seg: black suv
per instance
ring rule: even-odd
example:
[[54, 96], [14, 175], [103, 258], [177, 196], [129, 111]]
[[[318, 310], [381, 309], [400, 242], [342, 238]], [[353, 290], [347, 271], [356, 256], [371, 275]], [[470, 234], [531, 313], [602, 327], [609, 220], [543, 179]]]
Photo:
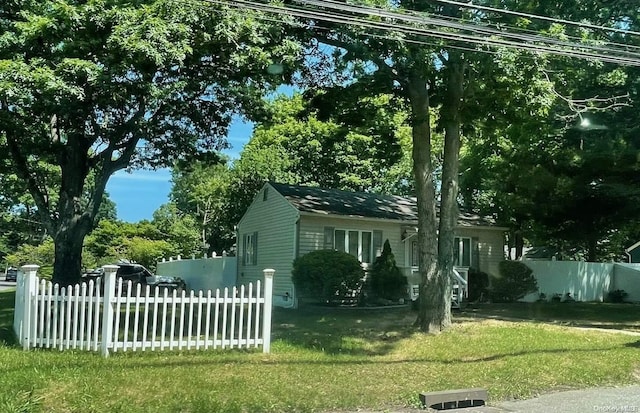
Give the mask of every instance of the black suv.
[[[157, 286], [161, 289], [169, 289], [170, 291], [177, 290], [179, 294], [181, 291], [186, 289], [186, 283], [180, 277], [164, 276], [155, 275], [143, 266], [139, 264], [131, 263], [116, 263], [119, 267], [116, 274], [116, 278], [122, 278], [123, 282], [123, 290], [126, 290], [127, 281], [132, 281], [132, 285], [135, 290], [135, 284], [141, 284], [142, 286], [149, 285], [152, 289]], [[91, 279], [97, 280], [98, 279], [102, 280], [104, 275], [102, 268], [84, 274], [83, 278], [87, 281]]]
[[6, 270], [5, 277], [5, 281], [7, 281], [16, 282], [17, 280], [18, 269], [11, 267], [10, 267]]

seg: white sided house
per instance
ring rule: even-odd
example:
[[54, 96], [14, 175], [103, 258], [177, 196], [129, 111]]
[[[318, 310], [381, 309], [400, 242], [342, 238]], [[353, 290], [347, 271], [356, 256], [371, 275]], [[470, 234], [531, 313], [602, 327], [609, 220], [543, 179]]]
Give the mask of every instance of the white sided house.
[[[388, 239], [397, 264], [409, 278], [409, 284], [417, 284], [418, 259], [417, 246], [417, 210], [415, 198], [394, 196], [274, 183], [267, 183], [256, 196], [237, 226], [238, 258], [238, 283], [245, 284], [262, 278], [262, 268], [274, 268], [273, 302], [275, 306], [292, 307], [296, 305], [296, 293], [291, 276], [293, 260], [311, 251], [322, 249], [337, 249], [355, 255], [367, 270], [381, 252], [384, 241]], [[497, 226], [488, 219], [469, 214], [461, 214], [456, 232], [456, 269], [466, 279], [470, 268], [497, 275], [499, 262], [504, 260], [504, 236], [505, 228]]]

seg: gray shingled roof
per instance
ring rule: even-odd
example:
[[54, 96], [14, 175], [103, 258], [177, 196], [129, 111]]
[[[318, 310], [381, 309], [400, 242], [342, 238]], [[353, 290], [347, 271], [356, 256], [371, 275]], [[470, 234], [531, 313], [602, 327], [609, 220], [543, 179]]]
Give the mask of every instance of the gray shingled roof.
[[[302, 212], [324, 215], [333, 215], [403, 221], [409, 223], [417, 223], [417, 206], [415, 198], [360, 192], [351, 192], [341, 190], [275, 183], [269, 183], [276, 190], [297, 209]], [[495, 222], [491, 219], [468, 213], [460, 213], [459, 226], [495, 226]]]

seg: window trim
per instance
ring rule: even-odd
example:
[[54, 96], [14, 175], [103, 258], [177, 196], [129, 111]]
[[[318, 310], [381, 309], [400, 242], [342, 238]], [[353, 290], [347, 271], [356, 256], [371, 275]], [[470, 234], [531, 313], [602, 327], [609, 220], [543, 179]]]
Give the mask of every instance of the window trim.
[[[473, 242], [472, 237], [463, 237], [455, 236], [454, 239], [454, 245], [457, 241], [458, 256], [456, 257], [454, 253], [454, 262], [456, 267], [471, 267], [473, 256]], [[462, 265], [464, 262], [464, 240], [468, 240], [468, 265]], [[454, 251], [455, 253], [455, 246]]]
[[[338, 250], [337, 246], [338, 234], [336, 234], [340, 231], [344, 232], [344, 250], [340, 250], [349, 253], [349, 249], [350, 233], [358, 233], [357, 255], [356, 258], [362, 263], [371, 264], [375, 261], [376, 253], [374, 243], [374, 230], [364, 230], [340, 228], [333, 228], [333, 248]], [[363, 234], [365, 233], [369, 234], [369, 261], [363, 261]]]
[[250, 233], [244, 234], [243, 239], [243, 256], [242, 261], [243, 265], [248, 266], [253, 265], [257, 265], [257, 232]]

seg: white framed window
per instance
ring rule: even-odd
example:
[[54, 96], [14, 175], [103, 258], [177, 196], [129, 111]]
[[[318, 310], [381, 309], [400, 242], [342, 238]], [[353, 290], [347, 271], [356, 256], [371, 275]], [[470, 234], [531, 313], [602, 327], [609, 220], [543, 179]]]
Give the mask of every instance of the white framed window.
[[243, 252], [242, 263], [245, 265], [257, 265], [257, 232], [252, 233], [246, 234], [243, 237]]
[[455, 237], [454, 242], [454, 265], [464, 267], [470, 267], [472, 258], [472, 242], [471, 238], [467, 237]]
[[346, 252], [357, 258], [361, 263], [372, 263], [374, 258], [373, 241], [373, 231], [350, 230], [342, 229], [334, 229], [334, 248], [337, 250]]
[[411, 242], [411, 266], [416, 267], [418, 267], [420, 262], [419, 257], [419, 251], [418, 244], [417, 240], [415, 240]]
[[373, 263], [376, 257], [380, 255], [382, 251], [382, 231], [378, 230], [365, 230], [339, 229], [332, 227], [324, 227], [324, 249], [333, 249], [349, 253], [358, 259], [361, 263]]

